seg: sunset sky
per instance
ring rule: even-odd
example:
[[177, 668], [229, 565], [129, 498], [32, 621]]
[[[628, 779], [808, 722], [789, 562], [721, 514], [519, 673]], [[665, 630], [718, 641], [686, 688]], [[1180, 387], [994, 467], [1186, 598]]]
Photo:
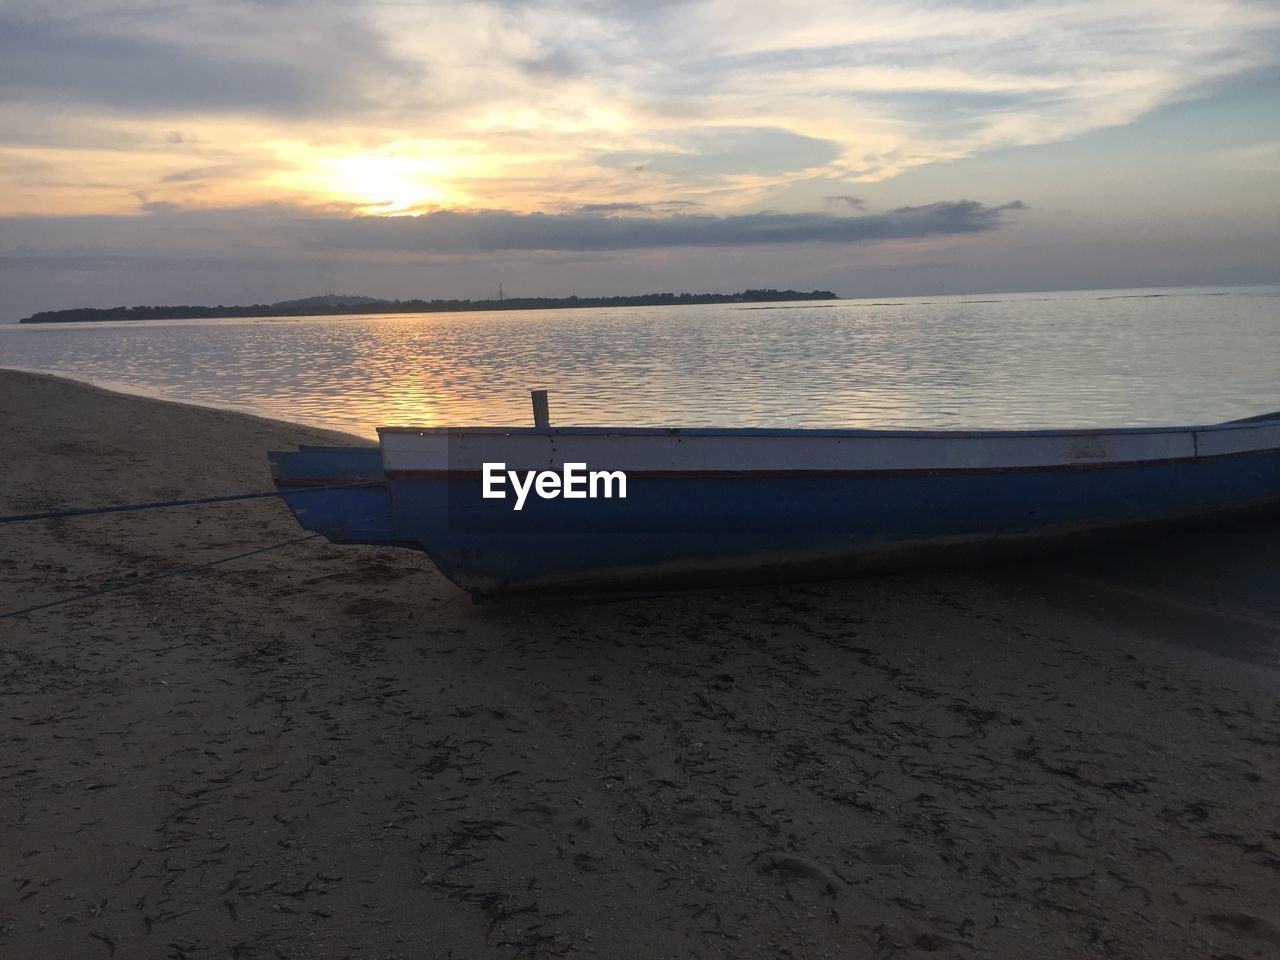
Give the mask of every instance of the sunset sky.
[[1280, 10], [1275, 0], [1109, 0], [1105, 2], [613, 2], [95, 2], [2, 1], [0, 5], [0, 321], [41, 309], [144, 303], [250, 303], [333, 291], [397, 297], [486, 297], [496, 292], [542, 295], [734, 290], [748, 286], [823, 287], [847, 296], [1280, 281]]

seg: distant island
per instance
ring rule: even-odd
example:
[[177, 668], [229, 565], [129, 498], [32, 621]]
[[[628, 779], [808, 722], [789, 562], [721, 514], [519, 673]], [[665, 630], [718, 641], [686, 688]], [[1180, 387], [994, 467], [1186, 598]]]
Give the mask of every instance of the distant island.
[[351, 314], [389, 314], [435, 312], [515, 310], [774, 302], [841, 299], [832, 292], [817, 290], [807, 292], [771, 289], [751, 289], [735, 294], [658, 293], [635, 296], [589, 297], [521, 297], [480, 300], [389, 300], [357, 295], [328, 295], [245, 306], [144, 306], [101, 308], [79, 308], [39, 312], [18, 321], [23, 324], [110, 321], [309, 316]]

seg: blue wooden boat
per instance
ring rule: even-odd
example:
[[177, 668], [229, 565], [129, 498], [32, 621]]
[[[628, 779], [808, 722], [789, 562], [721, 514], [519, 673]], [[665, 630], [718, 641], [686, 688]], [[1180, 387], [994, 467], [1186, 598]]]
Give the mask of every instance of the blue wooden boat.
[[417, 541], [398, 542], [389, 508], [387, 488], [380, 450], [375, 446], [303, 446], [297, 452], [271, 452], [269, 459], [274, 481], [302, 527], [324, 534], [334, 543], [392, 544], [417, 547]]
[[[769, 579], [832, 574], [948, 552], [1006, 548], [1280, 504], [1280, 413], [1228, 423], [1193, 427], [1074, 430], [992, 431], [580, 428], [524, 427], [381, 428], [377, 447], [313, 447], [270, 455], [276, 483], [302, 527], [324, 533], [334, 543], [378, 543], [423, 549], [448, 578], [476, 596], [519, 590], [687, 583], [696, 579]], [[595, 496], [541, 498], [533, 485], [517, 510], [514, 485], [525, 475], [564, 473], [567, 463], [603, 475]], [[625, 474], [625, 497], [620, 495], [616, 472]]]

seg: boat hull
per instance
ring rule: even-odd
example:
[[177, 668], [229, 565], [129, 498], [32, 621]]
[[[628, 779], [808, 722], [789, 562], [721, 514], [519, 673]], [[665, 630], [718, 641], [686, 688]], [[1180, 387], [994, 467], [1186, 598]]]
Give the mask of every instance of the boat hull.
[[[457, 584], [476, 595], [528, 590], [608, 588], [636, 584], [686, 584], [694, 580], [752, 580], [833, 574], [966, 552], [998, 552], [1280, 504], [1280, 420], [1201, 427], [1090, 431], [956, 432], [579, 429], [382, 429], [379, 473], [370, 454], [333, 456], [316, 447], [280, 462], [277, 483], [301, 484], [306, 473], [331, 483], [345, 475], [381, 478], [385, 489], [319, 493], [305, 506], [286, 496], [304, 527], [341, 531], [345, 521], [381, 507], [385, 523], [330, 538], [418, 546]], [[484, 464], [515, 470], [558, 470], [573, 462], [626, 473], [626, 496], [571, 499], [529, 497], [518, 511], [512, 500], [484, 497]]]
[[376, 446], [304, 446], [295, 452], [271, 452], [269, 462], [277, 489], [301, 526], [324, 535], [334, 543], [375, 544], [417, 546], [416, 541], [399, 541], [393, 525], [389, 492], [383, 468], [380, 448]]
[[392, 477], [391, 484], [398, 528], [411, 533], [449, 579], [476, 595], [534, 589], [611, 587], [629, 583], [682, 584], [692, 580], [774, 579], [837, 574], [971, 553], [1001, 554], [1074, 538], [1156, 526], [1189, 518], [1265, 507], [1275, 502], [1280, 452], [1225, 460], [1093, 470], [1054, 470], [900, 476], [630, 477], [627, 500], [540, 501], [515, 514], [508, 503], [480, 498], [474, 478]]

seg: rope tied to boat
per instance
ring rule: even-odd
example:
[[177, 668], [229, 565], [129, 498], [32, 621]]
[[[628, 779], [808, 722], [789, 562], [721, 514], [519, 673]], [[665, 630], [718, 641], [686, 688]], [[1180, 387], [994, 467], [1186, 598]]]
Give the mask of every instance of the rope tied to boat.
[[342, 489], [384, 487], [385, 480], [372, 480], [329, 485], [296, 488], [285, 491], [277, 490], [170, 500], [76, 508], [5, 516], [0, 517], [0, 524], [4, 524], [146, 510], [247, 500], [302, 495]]
[[151, 576], [105, 585], [94, 590], [23, 608], [0, 613], [0, 620], [11, 619], [54, 607], [77, 602], [108, 594], [145, 586], [170, 578], [197, 573], [216, 566], [253, 556], [263, 554], [318, 538], [359, 528], [386, 518], [390, 513], [364, 519], [340, 528], [333, 528], [294, 538], [213, 560], [160, 572]]

